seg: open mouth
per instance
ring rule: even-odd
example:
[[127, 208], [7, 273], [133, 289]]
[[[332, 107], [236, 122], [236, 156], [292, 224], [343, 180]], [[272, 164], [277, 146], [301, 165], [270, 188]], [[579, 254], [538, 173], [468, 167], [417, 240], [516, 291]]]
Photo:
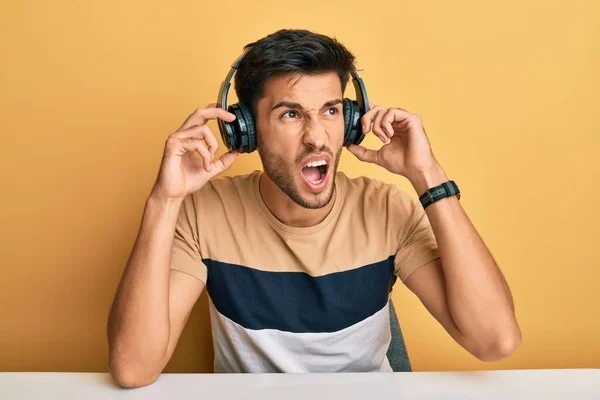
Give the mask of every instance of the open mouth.
[[323, 160], [313, 161], [306, 164], [302, 169], [302, 173], [305, 179], [311, 184], [316, 186], [323, 182], [327, 175], [328, 169], [328, 165], [327, 161]]

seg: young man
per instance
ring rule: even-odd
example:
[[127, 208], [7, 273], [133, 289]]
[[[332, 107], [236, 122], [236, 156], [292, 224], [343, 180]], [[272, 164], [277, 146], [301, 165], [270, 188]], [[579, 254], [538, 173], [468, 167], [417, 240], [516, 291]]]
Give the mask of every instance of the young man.
[[[264, 169], [247, 175], [210, 180], [230, 167], [239, 154], [233, 149], [216, 160], [217, 140], [206, 124], [211, 118], [231, 122], [237, 117], [222, 108], [210, 107], [196, 110], [167, 140], [158, 178], [148, 198], [139, 234], [115, 298], [108, 325], [111, 372], [120, 386], [133, 387], [150, 384], [159, 376], [171, 356], [192, 308], [206, 286], [209, 295], [216, 372], [273, 372], [391, 371], [385, 354], [390, 342], [389, 291], [398, 276], [458, 343], [481, 360], [495, 361], [514, 353], [521, 340], [510, 291], [493, 258], [454, 194], [426, 206], [394, 186], [363, 177], [352, 180], [337, 170], [344, 139], [343, 93], [355, 60], [351, 53], [335, 39], [306, 31], [281, 30], [251, 44], [234, 78], [239, 101], [250, 106], [256, 124], [258, 150]], [[373, 106], [360, 120], [363, 132], [372, 132], [385, 143], [377, 152], [355, 144], [347, 147], [360, 161], [375, 163], [410, 180], [419, 195], [449, 180], [434, 156], [419, 116], [402, 109]]]

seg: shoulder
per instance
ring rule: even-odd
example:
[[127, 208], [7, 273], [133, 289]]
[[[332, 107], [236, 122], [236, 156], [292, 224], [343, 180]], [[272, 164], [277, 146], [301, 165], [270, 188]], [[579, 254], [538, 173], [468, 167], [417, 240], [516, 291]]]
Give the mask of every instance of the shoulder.
[[254, 183], [258, 171], [254, 171], [246, 175], [225, 176], [214, 178], [205, 184], [202, 188], [186, 197], [185, 202], [197, 209], [199, 213], [204, 210], [211, 212], [216, 212], [222, 209], [231, 209], [242, 203], [253, 195]]
[[363, 176], [350, 178], [342, 172], [338, 172], [339, 180], [343, 183], [345, 199], [349, 202], [356, 205], [361, 204], [373, 211], [377, 210], [389, 212], [406, 212], [410, 213], [414, 212], [414, 208], [418, 203], [418, 199], [413, 195], [399, 188], [394, 184]]
[[214, 178], [208, 182], [199, 190], [195, 194], [196, 199], [208, 199], [225, 196], [241, 197], [253, 194], [252, 193], [254, 180], [258, 171], [253, 171], [253, 172], [245, 175], [225, 176]]

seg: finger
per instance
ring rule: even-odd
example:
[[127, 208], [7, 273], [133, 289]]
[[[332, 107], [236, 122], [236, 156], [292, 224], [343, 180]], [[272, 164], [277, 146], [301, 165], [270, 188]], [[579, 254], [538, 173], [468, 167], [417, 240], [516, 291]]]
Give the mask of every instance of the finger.
[[379, 110], [384, 109], [383, 107], [374, 105], [374, 106], [367, 111], [363, 116], [362, 119], [363, 123], [367, 124], [368, 126], [363, 126], [363, 128], [367, 129], [370, 127], [370, 123], [372, 123], [372, 121], [374, 117]]
[[201, 142], [198, 142], [197, 149], [198, 153], [201, 155], [204, 167], [207, 172], [210, 172], [212, 168], [212, 156], [208, 150], [205, 144]]
[[385, 114], [382, 119], [381, 124], [383, 129], [390, 138], [394, 135], [394, 130], [392, 125], [392, 121], [393, 123], [395, 119], [395, 110], [391, 109], [389, 109]]
[[384, 119], [382, 121], [382, 129], [385, 131], [389, 138], [393, 137], [394, 135], [394, 130], [392, 125], [390, 121], [385, 119], [385, 116]]
[[[371, 128], [373, 124], [373, 120], [377, 113], [381, 110], [386, 110], [382, 107], [378, 106], [373, 106], [375, 107], [371, 109], [362, 117], [361, 121], [363, 132], [365, 134], [372, 130], [371, 129]], [[385, 138], [384, 137], [380, 137], [381, 140], [385, 142]]]
[[364, 147], [359, 145], [348, 145], [348, 150], [352, 153], [361, 161], [372, 163], [378, 163], [378, 152]]
[[196, 151], [199, 153], [202, 159], [202, 163], [204, 168], [209, 173], [212, 167], [211, 164], [212, 157], [203, 141], [199, 140], [195, 138], [183, 138], [181, 140], [183, 148], [187, 151], [193, 153]]
[[392, 122], [402, 126], [409, 123], [415, 123], [420, 124], [420, 116], [416, 114], [411, 113], [403, 109], [399, 108], [393, 108], [393, 115], [393, 120]]
[[214, 157], [218, 149], [219, 145], [215, 136], [211, 130], [207, 125], [203, 126], [205, 132], [204, 139], [208, 146], [211, 156], [211, 162]]
[[178, 131], [189, 128], [194, 125], [204, 125], [207, 121], [219, 118], [220, 119], [229, 122], [235, 121], [235, 115], [221, 108], [210, 107], [208, 108], [198, 109], [187, 118]]
[[175, 133], [170, 136], [177, 138], [183, 138], [190, 137], [195, 138], [201, 140], [205, 140], [209, 150], [213, 159], [217, 151], [219, 146], [216, 138], [211, 129], [206, 125], [196, 125], [184, 130]]
[[383, 108], [379, 110], [375, 116], [373, 123], [372, 130], [384, 143], [387, 142], [388, 136], [386, 132], [382, 129], [381, 123], [385, 114], [386, 114], [388, 110]]

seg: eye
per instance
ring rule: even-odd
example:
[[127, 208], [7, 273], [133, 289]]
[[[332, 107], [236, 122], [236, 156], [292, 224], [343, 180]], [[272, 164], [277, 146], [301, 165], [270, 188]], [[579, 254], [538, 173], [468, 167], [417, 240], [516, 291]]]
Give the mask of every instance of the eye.
[[327, 109], [326, 108], [325, 114], [328, 115], [334, 115], [338, 113], [339, 112], [338, 108], [334, 107], [332, 107]]
[[290, 110], [291, 111], [287, 111], [282, 114], [281, 113], [281, 117], [285, 118], [289, 118], [294, 119], [298, 117], [298, 113], [296, 111]]

